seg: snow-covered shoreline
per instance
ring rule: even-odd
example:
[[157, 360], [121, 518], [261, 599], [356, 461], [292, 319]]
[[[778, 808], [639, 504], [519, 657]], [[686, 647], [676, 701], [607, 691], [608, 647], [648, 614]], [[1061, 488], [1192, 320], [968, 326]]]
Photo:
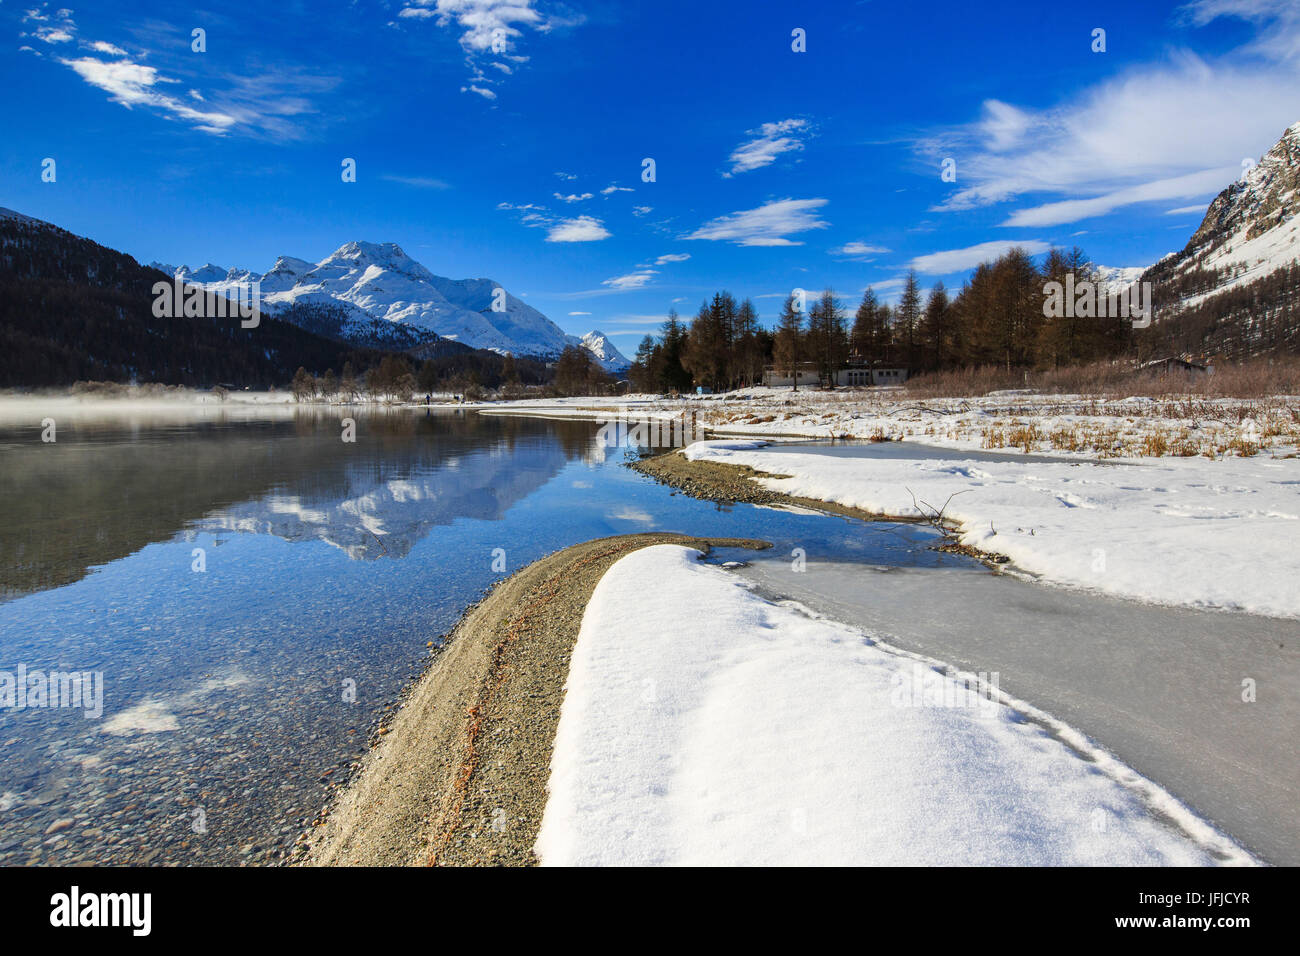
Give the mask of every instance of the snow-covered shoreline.
[[963, 675], [939, 674], [933, 661], [898, 651], [854, 629], [757, 596], [726, 571], [697, 563], [698, 551], [661, 544], [622, 557], [604, 574], [586, 609], [566, 685], [537, 850], [543, 864], [1199, 865], [1252, 862], [1250, 856], [1167, 793], [1053, 718]]
[[1300, 523], [1300, 459], [1249, 458], [1201, 459], [1163, 458], [1112, 464], [1083, 461], [1069, 463], [1041, 458], [974, 460], [959, 453], [926, 459], [906, 457], [833, 457], [816, 451], [764, 450], [761, 442], [711, 441], [691, 444], [683, 454], [696, 461], [742, 465], [782, 477], [756, 478], [763, 487], [788, 495], [822, 500], [887, 516], [922, 517], [941, 511], [962, 545], [1008, 558], [1015, 566], [1047, 583], [1097, 590], [1117, 596], [1168, 605], [1228, 609], [1279, 617], [1300, 618], [1300, 553], [1296, 546]]
[[978, 397], [916, 398], [897, 388], [860, 391], [823, 391], [753, 388], [727, 394], [670, 398], [645, 394], [602, 398], [535, 399], [476, 405], [480, 412], [589, 420], [689, 420], [695, 428], [720, 437], [905, 440], [960, 450], [1038, 451], [1081, 458], [1201, 457], [1216, 458], [1257, 453], [1288, 455], [1300, 451], [1300, 396], [1278, 395], [1260, 399], [1216, 398], [1188, 395], [1103, 397], [1013, 390]]
[[[1286, 618], [1299, 618], [1300, 541], [1300, 399], [1282, 396], [1260, 401], [1221, 399], [1198, 404], [1136, 397], [1117, 401], [1014, 393], [972, 399], [905, 402], [897, 397], [823, 393], [797, 399], [766, 389], [760, 396], [664, 401], [643, 398], [519, 403], [493, 412], [597, 420], [686, 420], [692, 436], [709, 435], [683, 451], [691, 461], [748, 466], [776, 477], [754, 479], [771, 492], [850, 507], [885, 517], [942, 517], [964, 546], [1004, 558], [1040, 581], [1159, 604], [1240, 611]], [[880, 453], [855, 457], [827, 454], [827, 448], [765, 448], [769, 441], [802, 437], [889, 440]], [[900, 453], [899, 439], [927, 446], [933, 453], [922, 456]]]

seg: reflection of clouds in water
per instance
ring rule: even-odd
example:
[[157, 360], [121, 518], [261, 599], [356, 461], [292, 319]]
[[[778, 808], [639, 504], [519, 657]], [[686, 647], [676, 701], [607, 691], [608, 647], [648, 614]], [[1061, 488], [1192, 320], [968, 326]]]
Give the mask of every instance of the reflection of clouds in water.
[[206, 679], [193, 690], [147, 699], [109, 718], [101, 727], [102, 732], [122, 736], [127, 736], [138, 733], [159, 733], [179, 730], [179, 721], [174, 711], [190, 707], [216, 691], [233, 689], [252, 684], [252, 679], [239, 671], [232, 671], [223, 676]]
[[572, 487], [580, 489], [591, 489], [593, 486], [591, 482], [583, 481], [572, 481]]
[[609, 517], [616, 520], [621, 520], [650, 525], [654, 523], [654, 517], [647, 512], [629, 507], [623, 507], [616, 511], [610, 513]]

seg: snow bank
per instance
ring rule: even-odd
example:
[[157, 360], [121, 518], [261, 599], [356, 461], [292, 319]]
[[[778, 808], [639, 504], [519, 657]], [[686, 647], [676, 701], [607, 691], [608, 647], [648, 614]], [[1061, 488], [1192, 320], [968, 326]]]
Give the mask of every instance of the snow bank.
[[772, 490], [892, 515], [911, 516], [928, 511], [913, 501], [941, 510], [960, 530], [962, 543], [1010, 558], [1017, 566], [1052, 583], [1095, 589], [1119, 596], [1165, 604], [1234, 609], [1281, 617], [1300, 617], [1300, 480], [1300, 459], [1248, 458], [1158, 458], [1113, 463], [1044, 461], [1027, 456], [1022, 460], [964, 460], [958, 451], [933, 460], [832, 457], [824, 454], [738, 450], [723, 442], [699, 442], [684, 451], [690, 459], [738, 464], [789, 477], [759, 480]]
[[[696, 562], [698, 551], [655, 545], [621, 559], [603, 576], [588, 606], [574, 654], [554, 748], [548, 800], [536, 847], [544, 864], [822, 864], [1197, 865], [1222, 860], [1249, 863], [1249, 857], [1160, 790], [1061, 727], [1054, 735], [1023, 709], [969, 693], [965, 684], [866, 638], [850, 628], [760, 599], [728, 572]], [[1182, 825], [1178, 830], [1157, 821], [1152, 806]]]

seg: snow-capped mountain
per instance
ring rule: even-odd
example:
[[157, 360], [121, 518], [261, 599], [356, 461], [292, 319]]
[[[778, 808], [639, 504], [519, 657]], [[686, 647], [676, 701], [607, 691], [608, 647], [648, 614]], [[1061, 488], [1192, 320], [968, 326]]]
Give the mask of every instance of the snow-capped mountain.
[[1180, 255], [1182, 265], [1187, 266], [1189, 262], [1202, 269], [1232, 269], [1217, 291], [1250, 281], [1294, 261], [1300, 253], [1300, 221], [1295, 217], [1300, 208], [1300, 122], [1288, 129], [1277, 144], [1253, 167], [1221, 193], [1210, 205], [1201, 225]]
[[626, 372], [632, 364], [609, 340], [603, 332], [594, 330], [580, 337], [574, 336], [568, 337], [570, 343], [586, 349], [603, 369], [610, 374], [620, 374]]
[[1147, 267], [1142, 266], [1132, 267], [1113, 267], [1098, 265], [1096, 269], [1103, 289], [1107, 295], [1115, 295], [1121, 292], [1140, 279]]
[[187, 281], [227, 295], [235, 295], [241, 283], [259, 280], [264, 310], [293, 320], [295, 305], [332, 305], [344, 310], [342, 335], [373, 340], [376, 323], [392, 323], [416, 333], [427, 332], [468, 346], [524, 356], [555, 357], [570, 343], [584, 345], [590, 338], [601, 351], [592, 353], [603, 366], [615, 368], [629, 363], [597, 332], [575, 341], [539, 311], [517, 299], [491, 278], [455, 280], [434, 274], [393, 243], [349, 242], [318, 263], [282, 255], [270, 271], [259, 275], [246, 270], [226, 269], [209, 264], [195, 270], [154, 265]]
[[1175, 323], [1203, 334], [1205, 350], [1241, 353], [1277, 347], [1297, 337], [1297, 331], [1278, 324], [1286, 303], [1300, 288], [1300, 138], [1300, 122], [1286, 129], [1278, 143], [1211, 202], [1200, 226], [1183, 249], [1160, 260], [1143, 274], [1143, 280], [1153, 282], [1156, 323]]

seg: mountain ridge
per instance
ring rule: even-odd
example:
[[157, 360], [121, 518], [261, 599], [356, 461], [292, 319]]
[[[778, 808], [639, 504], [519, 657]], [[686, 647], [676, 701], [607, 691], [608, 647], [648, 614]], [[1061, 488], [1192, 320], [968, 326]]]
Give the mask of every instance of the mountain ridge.
[[1170, 350], [1235, 357], [1300, 346], [1300, 320], [1296, 319], [1300, 296], [1300, 150], [1300, 124], [1289, 125], [1275, 145], [1216, 196], [1183, 249], [1167, 255], [1144, 271], [1140, 280], [1152, 283], [1157, 332]]
[[291, 307], [303, 302], [322, 305], [332, 303], [349, 313], [341, 329], [343, 336], [373, 336], [381, 323], [392, 323], [418, 333], [425, 332], [472, 347], [508, 354], [553, 359], [570, 346], [584, 347], [607, 373], [624, 372], [632, 363], [598, 330], [576, 337], [564, 332], [545, 315], [509, 293], [501, 284], [488, 277], [453, 279], [435, 274], [394, 244], [355, 240], [345, 243], [317, 263], [282, 254], [269, 272], [259, 274], [246, 269], [227, 269], [208, 263], [197, 269], [154, 264], [182, 280], [228, 296], [236, 292], [241, 283], [260, 281], [263, 308], [270, 314], [292, 316]]

